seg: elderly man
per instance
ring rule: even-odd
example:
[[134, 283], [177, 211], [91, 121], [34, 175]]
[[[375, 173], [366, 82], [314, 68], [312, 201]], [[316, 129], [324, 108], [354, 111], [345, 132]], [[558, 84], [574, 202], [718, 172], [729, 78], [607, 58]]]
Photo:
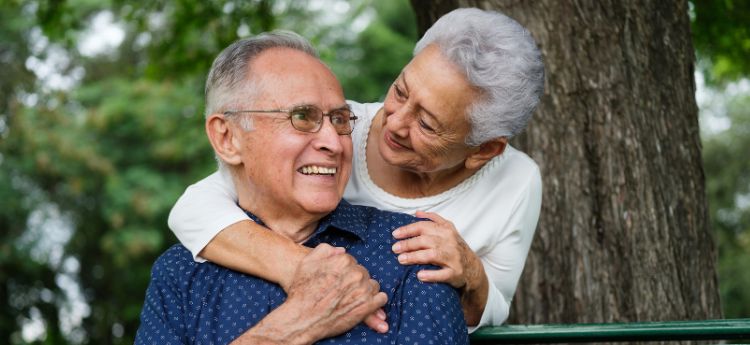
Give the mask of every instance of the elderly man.
[[[420, 282], [415, 275], [423, 266], [401, 266], [390, 249], [394, 242], [391, 231], [416, 220], [411, 216], [351, 205], [341, 199], [351, 171], [352, 143], [350, 135], [356, 118], [345, 102], [340, 85], [328, 68], [318, 60], [312, 47], [302, 38], [292, 33], [274, 32], [239, 41], [224, 50], [214, 62], [206, 84], [206, 130], [223, 171], [231, 175], [239, 196], [238, 204], [256, 222], [299, 243], [315, 248], [297, 269], [288, 295], [276, 284], [209, 263], [196, 263], [189, 251], [180, 245], [173, 246], [155, 262], [136, 340], [136, 344], [229, 343], [254, 343], [305, 344], [322, 340], [327, 343], [405, 343], [458, 344], [467, 343], [466, 327], [457, 292], [448, 285]], [[344, 249], [373, 275], [374, 281], [362, 274], [334, 275], [330, 267], [349, 265]], [[382, 306], [389, 328], [376, 332], [359, 322]]]

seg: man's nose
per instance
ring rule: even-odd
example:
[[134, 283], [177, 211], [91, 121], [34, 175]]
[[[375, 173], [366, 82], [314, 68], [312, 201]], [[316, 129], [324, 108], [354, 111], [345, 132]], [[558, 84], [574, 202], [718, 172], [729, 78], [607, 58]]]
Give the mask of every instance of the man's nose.
[[322, 119], [323, 122], [319, 131], [315, 134], [316, 138], [313, 142], [314, 149], [328, 152], [333, 155], [343, 153], [343, 146], [341, 142], [342, 135], [339, 135], [331, 122], [330, 117], [326, 116]]

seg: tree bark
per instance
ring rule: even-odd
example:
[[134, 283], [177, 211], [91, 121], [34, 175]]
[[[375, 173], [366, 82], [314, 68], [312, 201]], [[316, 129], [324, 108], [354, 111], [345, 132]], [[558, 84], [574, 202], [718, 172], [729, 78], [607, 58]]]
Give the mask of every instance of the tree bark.
[[412, 1], [422, 33], [441, 15], [460, 6], [497, 10], [519, 21], [533, 34], [543, 52], [546, 70], [545, 94], [526, 132], [513, 140], [540, 165], [544, 183], [542, 213], [526, 266], [512, 305], [511, 323], [559, 323], [703, 319], [721, 318], [716, 269], [716, 251], [708, 220], [694, 81], [694, 60], [687, 0], [669, 1], [572, 0], [560, 1]]

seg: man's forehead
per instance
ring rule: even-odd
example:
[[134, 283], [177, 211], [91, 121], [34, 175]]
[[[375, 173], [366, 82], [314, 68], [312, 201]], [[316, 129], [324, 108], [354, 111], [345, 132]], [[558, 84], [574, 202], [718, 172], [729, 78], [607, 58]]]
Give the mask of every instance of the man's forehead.
[[307, 70], [311, 68], [319, 68], [328, 69], [318, 58], [307, 53], [296, 49], [285, 47], [273, 47], [265, 50], [257, 55], [251, 62], [248, 67], [256, 73], [273, 73], [282, 75], [291, 72], [298, 72], [301, 70]]
[[280, 107], [288, 107], [306, 105], [314, 105], [322, 109], [335, 109], [346, 105], [340, 83], [330, 70], [319, 59], [304, 52], [288, 48], [272, 48], [260, 54], [250, 65], [255, 81], [255, 85], [258, 96], [258, 101]]

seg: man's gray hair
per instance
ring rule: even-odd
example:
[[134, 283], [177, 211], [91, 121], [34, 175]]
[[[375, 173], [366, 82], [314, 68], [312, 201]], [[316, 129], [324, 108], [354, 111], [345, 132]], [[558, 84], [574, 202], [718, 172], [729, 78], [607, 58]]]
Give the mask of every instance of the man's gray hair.
[[500, 13], [472, 8], [456, 9], [438, 19], [419, 41], [414, 50], [415, 55], [429, 45], [436, 44], [446, 58], [456, 65], [468, 79], [469, 83], [481, 90], [480, 98], [468, 110], [468, 119], [472, 127], [471, 132], [465, 140], [468, 145], [477, 146], [493, 138], [514, 136], [525, 128], [543, 92], [544, 84], [544, 67], [539, 49], [530, 33], [516, 21]]
[[[249, 106], [260, 87], [258, 78], [253, 77], [256, 71], [251, 71], [249, 67], [252, 61], [264, 51], [273, 48], [289, 48], [301, 51], [317, 58], [318, 54], [314, 47], [303, 37], [291, 31], [276, 30], [236, 41], [221, 52], [213, 62], [206, 81], [205, 90], [206, 103], [205, 108], [205, 116], [229, 110], [241, 110], [242, 107]], [[240, 126], [246, 131], [252, 130], [252, 119], [248, 116], [242, 116], [238, 118]], [[216, 158], [221, 172], [226, 173], [228, 167], [217, 154]]]
[[[257, 78], [253, 77], [254, 71], [250, 71], [249, 67], [252, 61], [265, 50], [273, 48], [289, 48], [301, 51], [317, 58], [318, 54], [314, 47], [303, 37], [291, 31], [276, 30], [236, 41], [221, 52], [213, 62], [206, 81], [205, 90], [206, 103], [205, 112], [206, 118], [211, 114], [241, 107], [248, 105], [256, 93], [259, 86]], [[249, 120], [242, 120], [243, 129], [250, 130], [252, 125]]]

